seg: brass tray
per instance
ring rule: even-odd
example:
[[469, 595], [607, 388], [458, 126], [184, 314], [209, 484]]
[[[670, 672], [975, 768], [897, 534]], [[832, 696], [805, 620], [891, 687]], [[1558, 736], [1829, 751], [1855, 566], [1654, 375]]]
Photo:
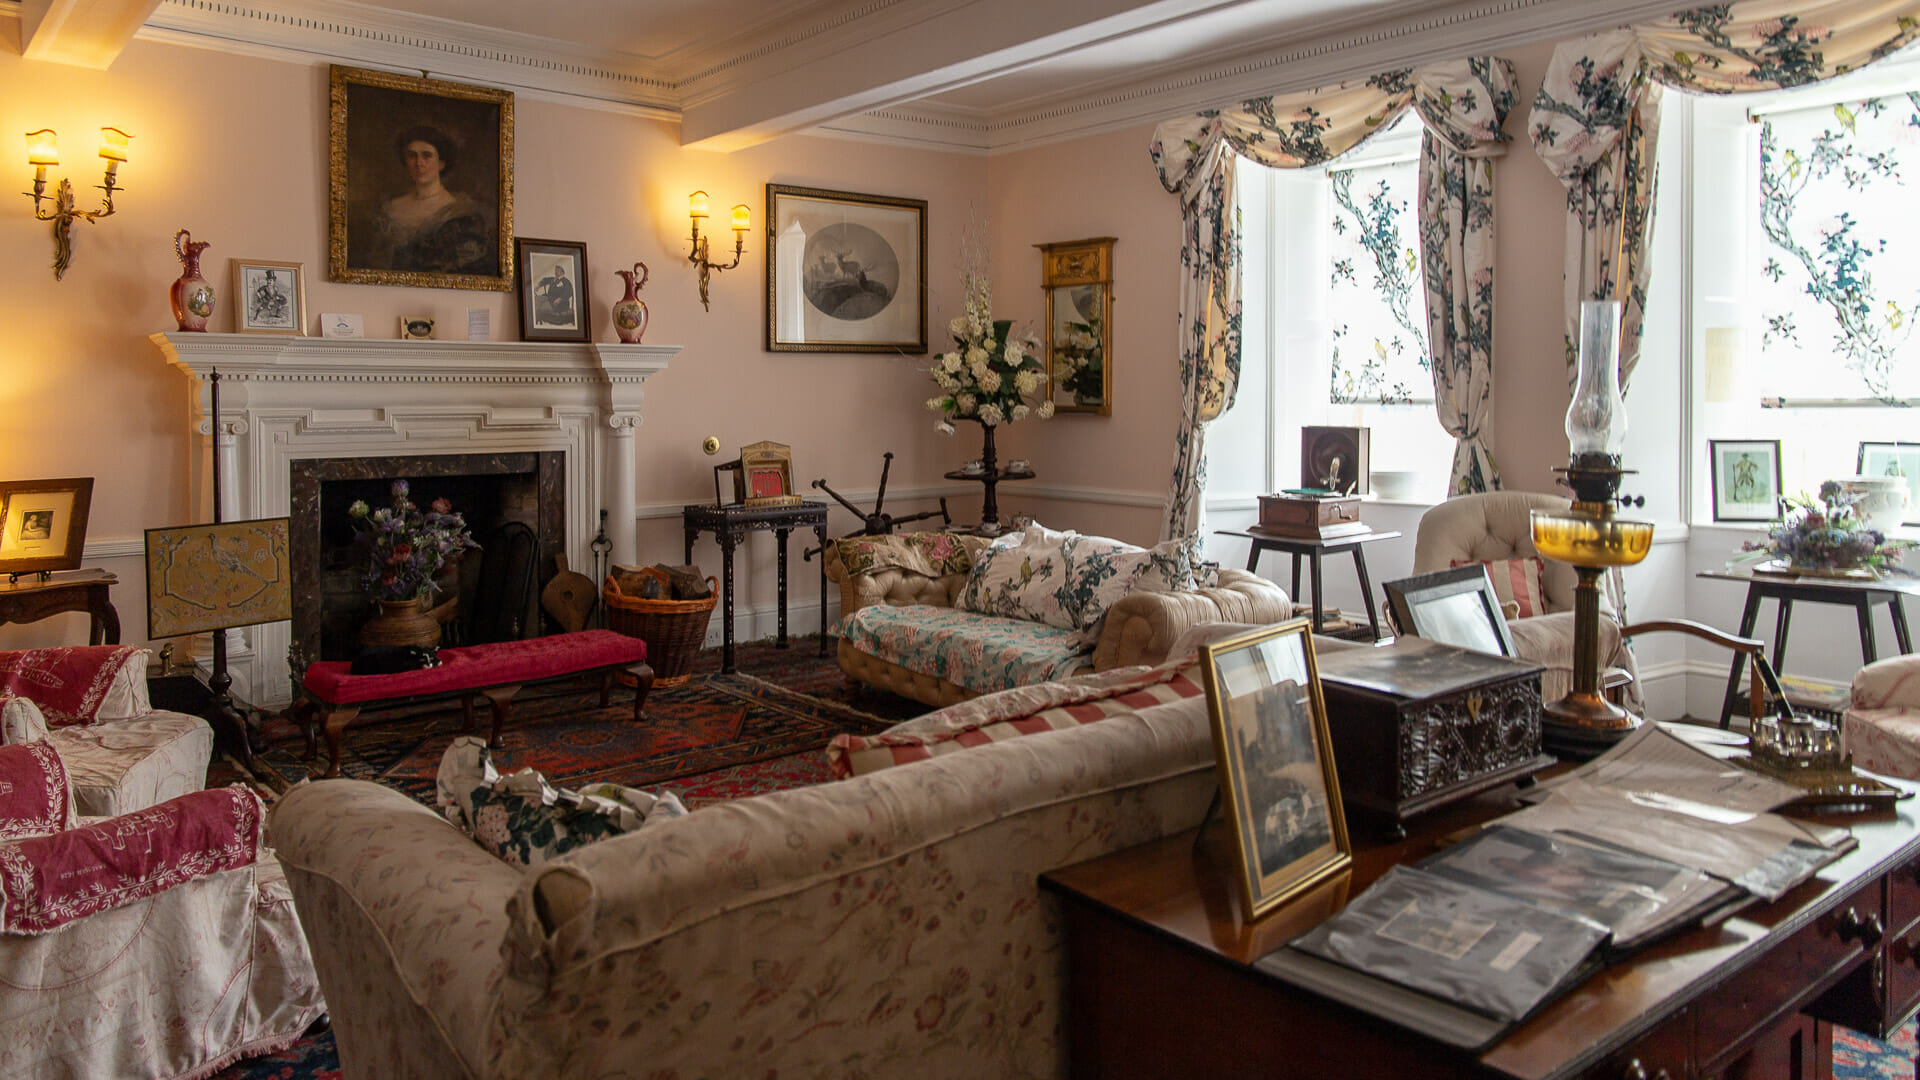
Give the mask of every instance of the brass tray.
[[1750, 754], [1738, 754], [1725, 759], [1733, 764], [1801, 788], [1807, 793], [1781, 808], [1825, 808], [1850, 805], [1884, 807], [1911, 796], [1912, 792], [1902, 790], [1871, 776], [1857, 773], [1849, 766], [1825, 769], [1783, 769]]

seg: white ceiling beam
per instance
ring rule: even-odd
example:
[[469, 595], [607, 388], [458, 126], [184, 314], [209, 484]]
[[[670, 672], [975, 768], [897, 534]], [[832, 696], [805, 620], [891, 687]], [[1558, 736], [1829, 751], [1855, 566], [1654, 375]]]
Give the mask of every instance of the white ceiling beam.
[[153, 12], [162, 0], [21, 0], [21, 50], [23, 57], [103, 70], [109, 67]]
[[1214, 8], [1235, 6], [1244, 0], [1089, 0], [1037, 3], [1032, 0], [960, 0], [944, 4], [919, 6], [878, 33], [873, 25], [848, 26], [845, 33], [808, 43], [807, 55], [780, 67], [775, 57], [731, 78], [696, 79], [682, 105], [682, 142], [685, 146], [722, 152], [737, 150], [853, 114], [886, 107], [994, 77], [1101, 41], [1136, 34]]

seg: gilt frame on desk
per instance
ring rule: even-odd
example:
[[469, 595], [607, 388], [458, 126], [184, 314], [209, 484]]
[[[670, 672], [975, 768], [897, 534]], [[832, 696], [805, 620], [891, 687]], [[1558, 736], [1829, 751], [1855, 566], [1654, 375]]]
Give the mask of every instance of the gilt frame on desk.
[[1222, 806], [1234, 837], [1237, 877], [1249, 919], [1262, 913], [1350, 866], [1352, 849], [1345, 824], [1326, 713], [1306, 618], [1299, 618], [1202, 646], [1201, 664], [1213, 733]]
[[80, 477], [21, 481], [0, 481], [0, 573], [16, 574], [74, 569], [81, 565], [94, 477]]

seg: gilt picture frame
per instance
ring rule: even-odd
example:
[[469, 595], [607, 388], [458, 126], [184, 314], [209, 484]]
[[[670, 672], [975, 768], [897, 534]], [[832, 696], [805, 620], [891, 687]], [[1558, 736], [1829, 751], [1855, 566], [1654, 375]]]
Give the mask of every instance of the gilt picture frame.
[[767, 247], [766, 350], [777, 352], [882, 352], [923, 355], [928, 352], [926, 301], [926, 200], [767, 184]]
[[0, 481], [0, 575], [75, 569], [82, 563], [94, 478], [88, 477], [14, 481]]
[[516, 237], [514, 242], [516, 266], [516, 293], [520, 318], [520, 341], [589, 342], [591, 338], [587, 258], [585, 242], [550, 240]]
[[1214, 740], [1221, 803], [1233, 836], [1237, 876], [1248, 919], [1261, 914], [1350, 866], [1352, 849], [1345, 825], [1326, 712], [1314, 658], [1308, 619], [1298, 618], [1201, 646], [1201, 665]]
[[1079, 412], [1105, 416], [1112, 413], [1112, 380], [1113, 236], [1034, 245], [1042, 252], [1042, 286], [1046, 296], [1045, 397], [1053, 401], [1056, 412]]
[[342, 282], [503, 291], [511, 288], [513, 249], [513, 93], [486, 87], [335, 65], [330, 67], [329, 194], [329, 280]]

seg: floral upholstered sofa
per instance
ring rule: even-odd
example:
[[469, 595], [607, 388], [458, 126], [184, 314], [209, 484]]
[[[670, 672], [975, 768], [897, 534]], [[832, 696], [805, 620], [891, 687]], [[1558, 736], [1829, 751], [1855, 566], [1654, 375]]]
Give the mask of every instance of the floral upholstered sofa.
[[[1064, 948], [1055, 901], [1036, 886], [1040, 873], [1196, 826], [1214, 788], [1214, 757], [1205, 702], [1187, 663], [1154, 668], [1134, 667], [980, 697], [842, 747], [834, 762], [850, 779], [707, 806], [569, 852], [528, 870], [501, 861], [431, 810], [384, 786], [347, 779], [297, 786], [272, 810], [271, 825], [328, 1000], [344, 1074], [352, 1077], [843, 1078], [1064, 1077]], [[993, 723], [1035, 731], [1015, 738], [961, 739]]]
[[1289, 618], [1291, 606], [1283, 589], [1254, 574], [1200, 564], [1194, 539], [1143, 549], [1109, 539], [1051, 530], [1036, 524], [993, 541], [941, 531], [843, 539], [828, 547], [826, 574], [841, 587], [838, 661], [850, 679], [931, 705], [945, 706], [985, 693], [1128, 665], [1158, 664], [1187, 629], [1219, 621], [1262, 624]]

